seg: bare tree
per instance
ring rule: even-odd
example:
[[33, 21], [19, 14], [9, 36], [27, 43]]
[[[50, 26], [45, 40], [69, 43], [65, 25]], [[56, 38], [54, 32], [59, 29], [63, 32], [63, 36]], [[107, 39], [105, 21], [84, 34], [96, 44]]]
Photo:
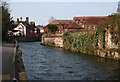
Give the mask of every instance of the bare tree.
[[50, 23], [55, 20], [55, 17], [51, 16], [51, 17], [48, 22]]

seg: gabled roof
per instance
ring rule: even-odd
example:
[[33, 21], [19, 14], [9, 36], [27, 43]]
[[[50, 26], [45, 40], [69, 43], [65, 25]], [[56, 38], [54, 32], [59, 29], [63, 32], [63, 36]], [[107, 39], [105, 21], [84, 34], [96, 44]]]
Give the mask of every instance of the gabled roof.
[[24, 26], [29, 28], [30, 27], [32, 26], [28, 23], [26, 22], [21, 22]]
[[17, 26], [21, 23], [26, 27], [28, 28], [33, 27], [27, 22], [21, 21], [23, 22], [19, 22], [16, 26]]
[[75, 22], [73, 22], [66, 28], [74, 28], [72, 29], [77, 28], [83, 28]]

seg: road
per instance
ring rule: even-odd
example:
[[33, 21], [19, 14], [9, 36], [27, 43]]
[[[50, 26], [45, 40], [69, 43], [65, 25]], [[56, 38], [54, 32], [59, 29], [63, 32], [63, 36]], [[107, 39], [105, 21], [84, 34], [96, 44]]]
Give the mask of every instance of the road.
[[0, 48], [2, 48], [2, 76], [2, 80], [10, 80], [11, 69], [11, 65], [14, 53], [14, 44], [8, 43], [3, 42], [2, 45], [2, 47], [1, 46]]

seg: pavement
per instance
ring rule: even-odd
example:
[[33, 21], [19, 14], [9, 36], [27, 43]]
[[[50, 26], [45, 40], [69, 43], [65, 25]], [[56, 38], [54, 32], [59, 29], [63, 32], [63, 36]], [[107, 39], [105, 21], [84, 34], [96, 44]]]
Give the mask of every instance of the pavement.
[[[2, 80], [10, 80], [10, 76], [12, 69], [11, 70], [12, 66], [12, 62], [14, 53], [14, 44], [12, 43], [8, 43], [4, 42], [3, 42], [1, 47], [0, 45], [0, 49], [2, 49]], [[1, 55], [1, 54], [0, 53], [0, 55]]]

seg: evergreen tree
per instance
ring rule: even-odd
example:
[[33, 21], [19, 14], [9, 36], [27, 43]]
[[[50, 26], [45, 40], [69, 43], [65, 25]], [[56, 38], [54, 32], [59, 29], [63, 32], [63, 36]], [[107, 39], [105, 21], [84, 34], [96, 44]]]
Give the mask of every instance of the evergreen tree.
[[8, 39], [8, 35], [7, 34], [8, 30], [12, 29], [11, 28], [11, 22], [12, 18], [10, 16], [9, 8], [8, 7], [8, 3], [6, 2], [2, 2], [2, 7], [1, 5], [2, 11], [2, 40], [4, 40]]

